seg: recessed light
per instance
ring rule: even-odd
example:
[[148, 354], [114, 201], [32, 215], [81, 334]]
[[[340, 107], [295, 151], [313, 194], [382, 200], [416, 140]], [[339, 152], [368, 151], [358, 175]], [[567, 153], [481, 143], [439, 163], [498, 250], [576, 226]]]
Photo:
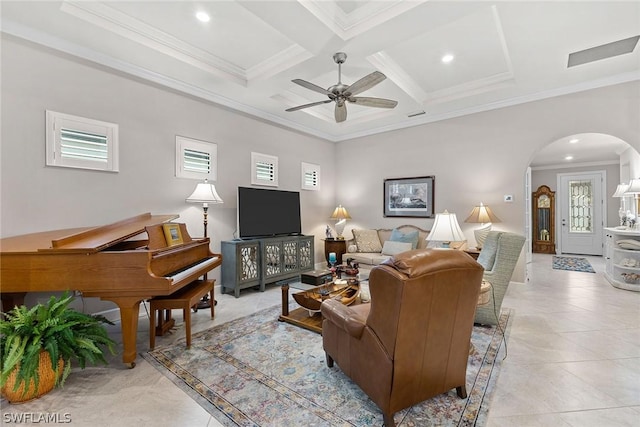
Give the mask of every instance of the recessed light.
[[210, 20], [210, 15], [203, 11], [200, 11], [196, 13], [196, 17], [199, 21], [204, 22], [209, 22]]
[[451, 54], [447, 54], [443, 56], [441, 60], [442, 60], [443, 63], [449, 63], [453, 61], [454, 57], [455, 56]]
[[569, 155], [570, 156], [566, 156], [565, 159], [566, 160], [572, 160], [573, 158], [573, 156]]
[[579, 139], [575, 138], [572, 139], [571, 140], [570, 138], [569, 143], [573, 143], [571, 144], [579, 142]]

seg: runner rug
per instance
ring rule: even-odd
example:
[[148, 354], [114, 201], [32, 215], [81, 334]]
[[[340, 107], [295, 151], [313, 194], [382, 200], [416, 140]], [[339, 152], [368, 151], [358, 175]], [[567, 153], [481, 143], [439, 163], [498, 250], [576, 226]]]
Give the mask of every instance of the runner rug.
[[589, 262], [586, 258], [578, 257], [563, 257], [553, 256], [553, 269], [584, 272], [595, 273], [595, 271]]
[[[336, 365], [331, 369], [326, 366], [321, 335], [277, 320], [280, 308], [273, 307], [192, 335], [192, 348], [186, 351], [183, 339], [169, 346], [158, 348], [142, 356], [186, 392], [224, 426], [381, 426], [383, 422], [380, 410]], [[394, 414], [397, 426], [465, 426], [484, 425], [494, 384], [502, 361], [495, 356], [504, 343], [502, 331], [508, 323], [509, 311], [503, 310], [501, 316], [501, 328], [474, 326], [472, 340], [473, 348], [467, 371], [467, 399], [458, 399], [455, 389]]]

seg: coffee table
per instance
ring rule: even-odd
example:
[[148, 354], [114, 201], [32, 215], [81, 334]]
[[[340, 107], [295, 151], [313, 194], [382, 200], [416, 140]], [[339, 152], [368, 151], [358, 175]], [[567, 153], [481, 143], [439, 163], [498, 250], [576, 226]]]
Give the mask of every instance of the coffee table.
[[[289, 310], [289, 290], [294, 289], [298, 291], [306, 291], [318, 288], [325, 285], [314, 286], [301, 283], [294, 283], [290, 284], [286, 283], [281, 286], [282, 294], [282, 313], [277, 320], [286, 322], [321, 334], [322, 330], [322, 316], [319, 311], [314, 312], [302, 307], [291, 310]], [[353, 304], [359, 304], [361, 298], [357, 297]]]

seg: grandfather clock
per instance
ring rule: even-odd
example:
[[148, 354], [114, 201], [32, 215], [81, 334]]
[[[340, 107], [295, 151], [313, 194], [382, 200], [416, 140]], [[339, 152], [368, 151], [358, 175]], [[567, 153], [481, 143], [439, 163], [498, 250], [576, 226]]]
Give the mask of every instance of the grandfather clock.
[[532, 215], [533, 219], [532, 236], [532, 251], [535, 253], [555, 254], [555, 192], [551, 191], [548, 186], [542, 185], [533, 193], [532, 200]]

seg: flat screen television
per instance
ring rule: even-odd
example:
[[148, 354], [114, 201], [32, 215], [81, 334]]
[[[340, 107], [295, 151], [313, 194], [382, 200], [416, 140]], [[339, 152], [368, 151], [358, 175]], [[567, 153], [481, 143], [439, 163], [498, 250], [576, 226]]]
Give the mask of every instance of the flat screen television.
[[238, 222], [240, 238], [250, 238], [301, 234], [300, 196], [299, 192], [252, 188], [238, 187]]

